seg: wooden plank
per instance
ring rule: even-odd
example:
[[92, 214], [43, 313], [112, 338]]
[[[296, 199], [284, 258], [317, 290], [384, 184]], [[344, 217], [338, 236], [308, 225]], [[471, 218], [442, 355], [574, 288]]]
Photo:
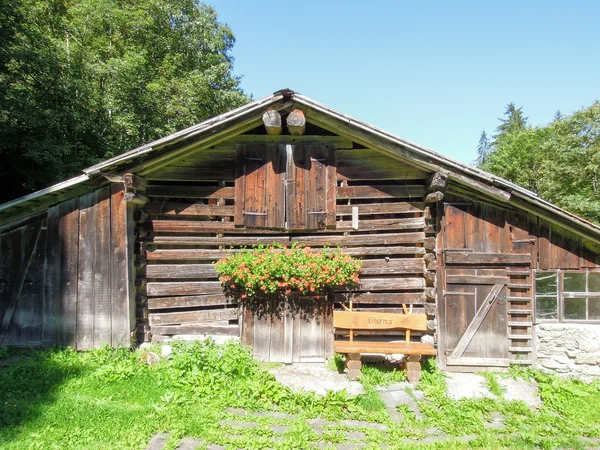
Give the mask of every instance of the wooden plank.
[[516, 254], [494, 253], [468, 252], [452, 251], [445, 251], [445, 262], [449, 265], [521, 265], [530, 264], [531, 260], [531, 256], [528, 254]]
[[95, 191], [95, 239], [93, 289], [94, 294], [93, 331], [93, 347], [99, 347], [112, 344], [112, 291], [111, 280], [112, 254], [110, 226], [110, 186]]
[[180, 261], [187, 260], [205, 260], [213, 262], [221, 258], [230, 256], [235, 253], [238, 253], [242, 250], [236, 249], [225, 250], [207, 249], [161, 249], [153, 250], [151, 249], [146, 252], [146, 257], [148, 261], [155, 261], [176, 260]]
[[[358, 231], [379, 230], [422, 230], [425, 226], [425, 222], [424, 218], [393, 218], [391, 219], [380, 219], [360, 220]], [[336, 230], [355, 230], [351, 221], [338, 221], [336, 224]]]
[[510, 362], [508, 358], [488, 358], [466, 357], [446, 357], [446, 364], [450, 366], [467, 366], [490, 367], [508, 367]]
[[130, 320], [129, 299], [130, 293], [128, 256], [129, 252], [127, 232], [127, 207], [124, 198], [124, 188], [115, 182], [111, 187], [110, 217], [112, 250], [111, 279], [111, 315], [111, 338], [113, 346], [130, 346], [129, 327]]
[[271, 144], [273, 143], [286, 145], [287, 144], [297, 145], [304, 144], [308, 145], [315, 144], [322, 144], [335, 145], [339, 148], [352, 149], [352, 142], [350, 139], [338, 136], [303, 135], [259, 135], [241, 134], [218, 144], [215, 148], [219, 149], [223, 148], [228, 149], [232, 148], [239, 144], [255, 143], [262, 144]]
[[160, 297], [154, 297], [148, 298], [148, 307], [150, 310], [159, 309], [184, 308], [213, 306], [220, 305], [232, 305], [237, 303], [237, 301], [231, 297], [227, 297], [222, 293], [217, 294], [200, 295], [184, 296]]
[[337, 165], [338, 179], [343, 180], [423, 180], [427, 177], [427, 173], [403, 162], [385, 155], [378, 151], [369, 149], [353, 149], [351, 150], [338, 150], [339, 155]]
[[243, 302], [240, 307], [241, 317], [240, 323], [241, 329], [240, 338], [243, 345], [252, 347], [254, 344], [254, 313], [252, 309], [246, 306]]
[[94, 287], [95, 267], [94, 267], [96, 248], [95, 244], [97, 231], [95, 218], [96, 212], [95, 204], [96, 200], [96, 192], [92, 192], [80, 197], [79, 259], [77, 315], [76, 340], [76, 345], [78, 350], [87, 350], [93, 348], [94, 328], [94, 312], [95, 308]]
[[285, 314], [285, 307], [283, 304], [283, 298], [278, 296], [274, 296], [271, 300], [273, 304], [272, 314], [270, 314], [270, 322], [269, 357], [269, 361], [278, 362], [284, 361], [292, 355], [287, 354], [285, 346], [286, 333], [285, 324], [283, 317]]
[[366, 275], [400, 274], [404, 274], [417, 273], [422, 274], [426, 272], [425, 264], [422, 258], [403, 258], [401, 259], [376, 259], [363, 261], [361, 267], [361, 274]]
[[266, 149], [266, 154], [268, 158], [268, 162], [266, 168], [266, 174], [267, 178], [265, 182], [266, 187], [265, 197], [266, 195], [265, 206], [267, 214], [265, 218], [265, 227], [273, 229], [283, 229], [285, 225], [285, 185], [286, 155], [285, 148], [281, 148], [276, 145], [269, 145]]
[[336, 214], [337, 204], [336, 206], [337, 188], [337, 150], [335, 145], [328, 145], [326, 149], [327, 153], [326, 168], [326, 213], [327, 211], [326, 220], [326, 226], [331, 228], [335, 227]]
[[310, 155], [307, 147], [298, 145], [294, 146], [288, 146], [286, 149], [288, 155], [287, 162], [287, 181], [288, 179], [286, 196], [287, 208], [287, 219], [288, 217], [287, 228], [290, 230], [302, 230], [306, 228], [306, 186], [307, 170], [310, 166]]
[[245, 146], [239, 145], [236, 147], [235, 174], [234, 201], [234, 222], [235, 226], [243, 226], [244, 222], [245, 194], [246, 187], [245, 184], [245, 166], [244, 162]]
[[[241, 249], [218, 250], [214, 249], [157, 249], [146, 251], [146, 257], [148, 261], [182, 261], [186, 260], [191, 261], [196, 260], [201, 261], [201, 260], [213, 262], [221, 258], [230, 256], [235, 253], [240, 253]], [[408, 247], [361, 247], [357, 248], [350, 248], [344, 249], [345, 253], [351, 256], [373, 256], [416, 255], [425, 253], [422, 248]], [[335, 252], [337, 249], [330, 249], [326, 252]]]
[[353, 204], [351, 205], [338, 205], [336, 215], [339, 216], [352, 216], [352, 207], [358, 207], [360, 216], [368, 215], [389, 214], [422, 214], [426, 204], [422, 202], [402, 202], [384, 203]]
[[204, 335], [221, 336], [239, 336], [240, 333], [240, 329], [239, 325], [212, 325], [204, 324], [202, 325], [154, 325], [151, 329], [153, 335], [169, 336], [178, 335], [185, 335], [200, 336]]
[[379, 185], [375, 186], [347, 186], [338, 188], [337, 197], [339, 199], [360, 199], [383, 198], [405, 198], [422, 200], [426, 192], [426, 187], [419, 185]]
[[201, 221], [175, 220], [152, 220], [152, 228], [154, 232], [185, 233], [219, 232], [226, 232], [235, 229], [234, 222]]
[[217, 278], [217, 273], [213, 264], [169, 264], [165, 265], [151, 264], [146, 267], [146, 277], [149, 279], [187, 279], [191, 278], [206, 279]]
[[433, 356], [437, 355], [437, 351], [433, 346], [426, 344], [414, 342], [409, 343], [403, 342], [385, 342], [363, 341], [352, 341], [354, 342], [336, 340], [334, 343], [334, 350], [339, 353], [345, 354], [352, 353], [394, 354]]
[[234, 205], [221, 205], [198, 203], [170, 202], [163, 203], [151, 202], [146, 205], [145, 210], [148, 213], [165, 215], [170, 216], [234, 216]]
[[223, 198], [233, 200], [235, 197], [235, 191], [234, 187], [204, 186], [167, 185], [166, 185], [148, 185], [146, 193], [146, 196], [151, 197], [187, 198], [192, 198], [196, 199], [205, 198], [215, 198], [213, 199]]
[[267, 188], [266, 190], [268, 161], [264, 149], [256, 145], [245, 145], [244, 157], [243, 161], [245, 178], [244, 205], [243, 211], [244, 219], [244, 225], [248, 228], [264, 228], [266, 223], [266, 217], [265, 217], [267, 205], [266, 200]]
[[447, 275], [446, 280], [447, 284], [456, 284], [479, 285], [493, 285], [500, 284], [504, 285], [508, 283], [509, 280], [508, 277], [499, 276], [493, 277], [495, 276], [468, 275]]
[[13, 318], [14, 311], [21, 296], [24, 283], [32, 261], [36, 252], [41, 233], [42, 222], [38, 222], [33, 225], [20, 228], [22, 232], [28, 228], [32, 228], [32, 233], [25, 243], [22, 253], [22, 261], [16, 273], [16, 278], [11, 290], [11, 294], [0, 325], [0, 331], [1, 335], [0, 344], [3, 343], [8, 333], [9, 327]]
[[382, 293], [362, 292], [358, 292], [350, 295], [341, 293], [335, 293], [335, 302], [345, 302], [351, 299], [353, 303], [366, 304], [394, 304], [398, 305], [405, 304], [424, 304], [426, 300], [425, 294], [418, 292], [398, 293], [386, 292]]
[[362, 278], [358, 287], [349, 287], [345, 288], [341, 287], [335, 288], [335, 292], [360, 291], [387, 291], [410, 290], [416, 290], [423, 289], [426, 287], [424, 278]]
[[158, 325], [187, 324], [204, 323], [220, 321], [234, 320], [238, 318], [238, 308], [229, 308], [227, 309], [219, 309], [200, 311], [185, 311], [181, 312], [153, 313], [149, 314], [149, 322], [151, 326]]
[[427, 331], [427, 320], [425, 315], [383, 313], [362, 311], [358, 312], [352, 311], [334, 311], [333, 318], [333, 325], [335, 328], [354, 329], [369, 329], [373, 330], [396, 329], [403, 329]]
[[465, 332], [456, 346], [452, 354], [452, 358], [460, 358], [469, 344], [493, 305], [498, 295], [503, 288], [503, 284], [496, 284], [492, 289], [468, 326]]
[[146, 284], [147, 296], [152, 297], [176, 296], [191, 295], [214, 294], [224, 293], [221, 285], [218, 281], [210, 281], [206, 282], [150, 282]]
[[359, 234], [351, 234], [347, 236], [331, 235], [312, 235], [304, 236], [290, 235], [280, 236], [276, 235], [268, 236], [232, 236], [216, 237], [194, 236], [157, 236], [152, 238], [152, 242], [157, 244], [182, 245], [225, 246], [250, 246], [262, 244], [267, 245], [274, 243], [289, 244], [296, 242], [314, 247], [321, 246], [334, 246], [353, 247], [366, 245], [379, 246], [384, 246], [402, 244], [422, 244], [425, 239], [425, 232], [404, 232], [399, 233]]

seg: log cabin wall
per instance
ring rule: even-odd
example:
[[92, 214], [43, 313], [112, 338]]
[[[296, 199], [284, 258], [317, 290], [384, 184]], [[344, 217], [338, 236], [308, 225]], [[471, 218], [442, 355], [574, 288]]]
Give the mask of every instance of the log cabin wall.
[[[264, 142], [265, 136], [243, 135], [213, 148], [203, 150], [148, 175], [147, 196], [151, 199], [146, 206], [148, 235], [144, 240], [147, 262], [145, 291], [142, 295], [147, 306], [152, 341], [161, 341], [174, 336], [207, 334], [236, 336], [241, 334], [237, 303], [224, 295], [212, 263], [241, 248], [259, 244], [298, 242], [312, 247], [339, 246], [350, 254], [364, 260], [360, 287], [349, 292], [337, 291], [334, 296], [337, 303], [353, 299], [355, 309], [402, 312], [412, 310], [413, 314], [428, 314], [433, 329], [435, 312], [434, 277], [426, 271], [428, 265], [435, 271], [435, 213], [425, 202], [427, 174], [371, 149], [362, 147], [338, 136], [275, 136], [268, 142], [278, 144], [325, 145], [335, 149], [335, 222], [320, 230], [294, 231], [277, 230], [236, 225], [236, 207], [240, 207], [236, 192], [236, 149], [242, 144], [252, 144], [255, 152], [257, 142]], [[394, 332], [376, 332], [383, 339], [398, 338]], [[420, 336], [415, 333], [412, 339], [419, 340]]]
[[0, 236], [0, 345], [48, 347], [56, 344], [82, 350], [108, 345], [128, 347], [131, 343], [131, 332], [135, 326], [135, 317], [129, 297], [130, 290], [129, 267], [128, 228], [128, 207], [125, 202], [123, 184], [113, 184], [57, 204], [23, 225], [3, 226]]

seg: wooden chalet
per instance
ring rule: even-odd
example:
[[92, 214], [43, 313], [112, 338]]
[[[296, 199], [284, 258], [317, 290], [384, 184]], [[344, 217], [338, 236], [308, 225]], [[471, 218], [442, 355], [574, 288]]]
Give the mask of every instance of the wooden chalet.
[[[349, 330], [334, 329], [330, 313], [312, 318], [304, 331], [289, 332], [296, 325], [279, 317], [250, 318], [222, 290], [212, 263], [223, 256], [255, 244], [302, 242], [312, 247], [337, 246], [364, 261], [358, 288], [334, 292], [333, 309], [352, 299], [354, 310], [381, 313], [410, 313], [426, 316], [427, 330], [413, 332], [409, 340], [435, 344], [441, 366], [449, 370], [476, 370], [507, 367], [509, 363], [536, 364], [539, 324], [569, 324], [574, 328], [600, 325], [600, 228], [543, 200], [534, 193], [488, 173], [456, 161], [333, 110], [291, 90], [284, 90], [86, 169], [79, 176], [0, 206], [0, 345], [46, 347], [58, 344], [83, 350], [105, 345], [128, 346], [137, 341], [163, 341], [175, 336], [205, 335], [240, 336], [253, 344], [257, 355], [269, 360], [272, 340], [289, 339], [286, 361], [319, 361], [331, 354], [333, 338], [344, 339]], [[385, 341], [405, 339], [403, 331], [384, 329], [358, 331], [355, 338]]]

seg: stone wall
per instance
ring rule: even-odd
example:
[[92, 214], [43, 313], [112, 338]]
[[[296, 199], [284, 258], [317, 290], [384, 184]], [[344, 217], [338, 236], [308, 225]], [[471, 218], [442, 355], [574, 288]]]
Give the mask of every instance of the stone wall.
[[536, 367], [544, 371], [557, 373], [563, 375], [570, 375], [586, 381], [591, 381], [593, 377], [600, 377], [600, 324], [591, 325], [581, 324], [536, 324]]

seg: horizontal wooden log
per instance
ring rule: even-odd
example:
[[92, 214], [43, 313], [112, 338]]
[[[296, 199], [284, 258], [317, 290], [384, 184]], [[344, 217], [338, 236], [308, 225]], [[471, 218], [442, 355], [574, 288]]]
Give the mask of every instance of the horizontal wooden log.
[[424, 278], [361, 278], [359, 286], [355, 287], [339, 287], [335, 289], [336, 292], [359, 291], [389, 291], [412, 290], [420, 290], [426, 288]]
[[341, 205], [337, 205], [336, 216], [351, 216], [353, 207], [357, 207], [358, 209], [359, 216], [368, 215], [384, 214], [423, 213], [424, 206], [424, 202], [396, 202], [392, 203], [379, 203], [363, 204]]
[[422, 304], [426, 301], [424, 293], [419, 292], [397, 293], [386, 293], [357, 292], [351, 294], [335, 293], [335, 302], [346, 302], [351, 299], [354, 303], [363, 304], [376, 304], [389, 305], [393, 304], [397, 305], [404, 304]]
[[212, 205], [200, 203], [183, 203], [171, 202], [163, 203], [151, 202], [146, 205], [146, 212], [165, 215], [186, 216], [234, 216], [234, 205]]
[[303, 135], [305, 131], [306, 125], [306, 119], [303, 111], [296, 109], [292, 110], [286, 119], [287, 126], [289, 131], [291, 135]]
[[149, 185], [145, 194], [149, 197], [191, 198], [212, 198], [216, 199], [220, 198], [229, 199], [234, 199], [234, 187], [191, 186], [177, 185]]
[[531, 256], [528, 254], [517, 254], [495, 253], [463, 252], [448, 251], [445, 254], [445, 263], [449, 265], [455, 264], [468, 265], [518, 265], [531, 264]]
[[[146, 257], [148, 261], [207, 261], [214, 262], [221, 258], [230, 256], [243, 250], [239, 249], [229, 249], [225, 250], [213, 249], [157, 249], [146, 251]], [[357, 257], [364, 256], [383, 256], [406, 255], [418, 255], [423, 253], [424, 249], [420, 247], [410, 247], [396, 246], [392, 247], [385, 246], [381, 247], [353, 247], [345, 248], [344, 252], [349, 255]], [[334, 247], [325, 251], [332, 252], [338, 251]]]
[[165, 265], [154, 264], [147, 266], [146, 273], [146, 277], [150, 279], [186, 279], [195, 278], [204, 279], [217, 278], [217, 273], [213, 264], [169, 264]]
[[406, 329], [423, 331], [427, 330], [425, 315], [402, 314], [387, 313], [372, 311], [334, 311], [333, 316], [333, 325], [335, 328], [358, 329]]
[[298, 144], [326, 144], [335, 145], [338, 151], [341, 149], [352, 149], [352, 141], [347, 138], [339, 136], [307, 135], [300, 136], [280, 135], [279, 136], [248, 134], [242, 134], [233, 137], [214, 146], [215, 151], [234, 150], [237, 144], [289, 144], [293, 145]]
[[[422, 218], [394, 218], [392, 219], [383, 219], [359, 220], [357, 231], [382, 230], [422, 230], [425, 226], [425, 220]], [[336, 224], [336, 230], [351, 230], [355, 229], [351, 221], [338, 221]]]
[[[403, 232], [405, 233], [353, 234], [347, 236], [329, 235], [296, 236], [292, 235], [281, 236], [277, 235], [269, 236], [236, 236], [214, 237], [186, 236], [158, 236], [153, 238], [152, 242], [157, 244], [180, 245], [229, 246], [249, 246], [263, 244], [279, 243], [289, 245], [293, 242], [297, 242], [314, 247], [330, 245], [331, 246], [344, 246], [386, 245], [409, 244], [420, 244], [424, 242], [426, 235], [422, 232]], [[419, 248], [420, 252], [424, 248]]]
[[199, 311], [171, 312], [165, 313], [151, 313], [149, 316], [149, 322], [151, 326], [158, 325], [183, 324], [190, 324], [202, 322], [207, 322], [233, 320], [238, 319], [238, 308], [229, 308], [227, 309], [222, 309]]
[[419, 343], [413, 342], [409, 343], [393, 342], [375, 342], [355, 341], [351, 342], [347, 341], [334, 341], [334, 351], [340, 353], [350, 353], [355, 352], [359, 353], [402, 354], [409, 354], [428, 355], [433, 356], [437, 354], [437, 350], [428, 344]]
[[422, 180], [426, 178], [427, 174], [416, 167], [408, 165], [398, 160], [385, 155], [378, 151], [370, 149], [361, 149], [341, 150], [338, 145], [336, 153], [336, 159], [337, 179], [340, 180], [400, 180], [404, 181], [413, 180]]
[[236, 300], [221, 293], [217, 294], [185, 296], [163, 297], [148, 298], [148, 306], [149, 310], [178, 308], [201, 307], [223, 305], [236, 304]]
[[282, 131], [282, 124], [281, 115], [278, 111], [272, 110], [266, 110], [263, 115], [262, 118], [265, 129], [268, 135], [280, 135]]
[[498, 284], [503, 285], [508, 283], [508, 277], [496, 276], [488, 276], [466, 275], [446, 275], [446, 284], [456, 284], [479, 285], [494, 285]]
[[135, 190], [140, 192], [144, 192], [147, 187], [147, 181], [143, 178], [131, 173], [127, 173], [123, 175], [123, 180], [124, 184], [128, 191]]
[[439, 191], [444, 192], [446, 188], [447, 184], [447, 175], [443, 174], [439, 172], [436, 172], [429, 177], [427, 183], [428, 188], [430, 192]]
[[126, 192], [124, 195], [124, 200], [128, 203], [134, 204], [137, 205], [144, 205], [149, 201], [148, 197], [144, 196], [144, 195], [132, 192]]
[[338, 187], [337, 199], [355, 199], [386, 198], [406, 198], [423, 199], [426, 191], [425, 186], [417, 185], [381, 185], [377, 186], [356, 186]]
[[498, 367], [509, 367], [509, 360], [502, 358], [488, 358], [466, 357], [447, 357], [446, 364], [452, 366], [459, 366]]
[[234, 222], [202, 221], [174, 220], [152, 220], [152, 228], [154, 232], [186, 233], [211, 232], [220, 232], [235, 229], [235, 225]]
[[404, 259], [372, 260], [366, 260], [362, 262], [361, 270], [361, 274], [366, 275], [402, 274], [409, 274], [413, 273], [418, 274], [423, 274], [425, 271], [425, 264], [422, 258], [402, 258]]
[[444, 197], [444, 193], [439, 191], [435, 191], [428, 194], [425, 198], [425, 202], [428, 203], [433, 203], [442, 201]]
[[240, 332], [239, 325], [156, 325], [152, 327], [152, 334], [160, 336], [189, 335], [197, 336], [202, 335], [225, 336], [239, 336]]
[[219, 294], [223, 293], [223, 289], [221, 285], [218, 281], [208, 281], [204, 282], [149, 282], [146, 286], [147, 291], [146, 296], [151, 297], [177, 296], [190, 295], [213, 294]]

